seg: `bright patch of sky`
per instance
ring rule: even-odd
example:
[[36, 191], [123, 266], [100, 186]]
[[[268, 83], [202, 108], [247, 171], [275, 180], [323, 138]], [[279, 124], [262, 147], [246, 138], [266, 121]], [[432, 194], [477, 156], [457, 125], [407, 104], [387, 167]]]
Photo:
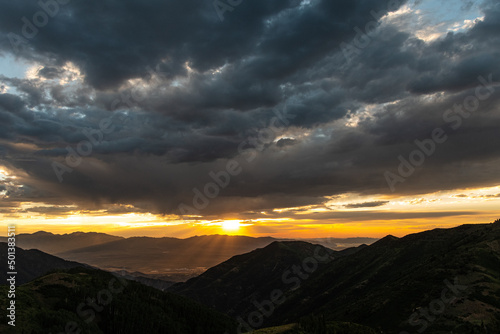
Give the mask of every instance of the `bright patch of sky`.
[[[32, 65], [24, 61], [7, 54], [0, 54], [0, 76], [4, 76], [10, 78], [25, 78], [28, 70]], [[5, 84], [0, 77], [0, 94], [8, 93], [12, 94], [16, 94], [17, 90]]]
[[481, 1], [475, 0], [447, 0], [443, 1], [427, 0], [411, 0], [397, 11], [387, 16], [383, 19], [383, 23], [390, 24], [398, 26], [400, 30], [406, 31], [414, 34], [419, 38], [425, 41], [431, 41], [443, 36], [451, 31], [455, 32], [464, 31], [472, 27], [476, 20], [483, 20], [483, 15], [480, 9]]
[[32, 65], [21, 60], [14, 59], [16, 58], [8, 54], [0, 55], [0, 74], [8, 77], [25, 78], [27, 70]]

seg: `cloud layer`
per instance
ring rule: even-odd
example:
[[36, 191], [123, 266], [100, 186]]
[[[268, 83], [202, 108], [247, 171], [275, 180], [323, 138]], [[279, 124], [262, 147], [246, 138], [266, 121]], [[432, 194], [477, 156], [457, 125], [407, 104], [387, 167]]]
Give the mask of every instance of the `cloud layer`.
[[[0, 89], [0, 159], [15, 178], [4, 180], [0, 192], [11, 203], [27, 201], [73, 205], [89, 210], [107, 204], [128, 204], [149, 212], [179, 214], [180, 203], [196, 209], [196, 190], [204, 193], [207, 183], [218, 184], [214, 176], [228, 170], [228, 162], [238, 162], [228, 184], [220, 187], [216, 196], [198, 210], [201, 216], [235, 212], [258, 212], [278, 208], [324, 204], [329, 196], [347, 193], [375, 195], [421, 194], [460, 188], [500, 185], [499, 161], [500, 93], [500, 4], [486, 0], [480, 7], [484, 17], [460, 30], [426, 41], [404, 28], [405, 0], [395, 6], [385, 1], [354, 0], [349, 2], [318, 0], [243, 1], [220, 19], [211, 1], [151, 1], [125, 0], [94, 3], [78, 0], [53, 2], [45, 25], [35, 26], [41, 6], [35, 1], [2, 1], [0, 13], [0, 54], [12, 54], [34, 65], [26, 78], [0, 76], [0, 82], [9, 89]], [[448, 137], [413, 173], [391, 191], [385, 172], [397, 174], [401, 156], [408, 161], [416, 146], [415, 141], [429, 139], [437, 127]], [[460, 113], [455, 107], [471, 101], [479, 86], [483, 97], [474, 111]], [[352, 203], [345, 208], [379, 207], [385, 202]], [[346, 53], [345, 45], [363, 45]], [[358, 33], [370, 27], [367, 36]]]

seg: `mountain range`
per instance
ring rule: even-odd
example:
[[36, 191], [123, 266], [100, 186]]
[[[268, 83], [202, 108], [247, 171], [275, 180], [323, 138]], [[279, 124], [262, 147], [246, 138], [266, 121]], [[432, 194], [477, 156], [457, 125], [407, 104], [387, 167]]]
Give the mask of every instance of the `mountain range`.
[[[18, 287], [19, 323], [23, 322], [16, 333], [41, 333], [43, 328], [60, 332], [66, 323], [76, 324], [83, 332], [100, 333], [241, 333], [255, 330], [256, 334], [284, 334], [433, 333], [500, 333], [500, 220], [490, 224], [465, 225], [450, 229], [436, 229], [399, 238], [390, 235], [370, 245], [362, 245], [339, 251], [302, 241], [274, 241], [264, 246], [221, 262], [194, 278], [172, 285], [168, 283], [162, 287], [166, 292], [118, 277], [103, 271], [82, 266], [36, 251], [17, 250], [26, 263], [39, 263], [37, 270], [28, 272], [23, 279], [28, 282]], [[7, 307], [6, 286], [0, 286], [0, 307]], [[108, 292], [119, 281], [126, 287], [116, 295]], [[90, 309], [84, 305], [93, 302], [99, 302]], [[0, 324], [0, 332], [4, 332], [6, 325]], [[60, 270], [59, 266], [76, 266]], [[85, 317], [92, 317], [92, 321], [87, 322]]]
[[[40, 231], [30, 234], [23, 233], [16, 236], [16, 246], [25, 249], [37, 249], [50, 254], [55, 255], [71, 250], [105, 243], [124, 239], [124, 238], [103, 233], [91, 232], [76, 232], [68, 234], [55, 234], [43, 231]], [[7, 238], [5, 237], [0, 237], [0, 242], [6, 242]]]
[[[93, 232], [88, 233], [78, 232], [67, 234], [56, 234], [40, 231], [32, 234], [19, 234], [16, 238], [16, 246], [26, 249], [37, 249], [64, 259], [83, 263], [110, 271], [126, 271], [132, 276], [178, 282], [183, 281], [201, 274], [207, 269], [227, 260], [235, 255], [243, 254], [268, 245], [278, 239], [267, 237], [228, 236], [224, 235], [196, 236], [185, 239], [171, 238], [136, 237], [126, 238]], [[330, 248], [335, 249], [341, 248], [346, 245], [358, 245], [364, 242], [371, 243], [378, 239], [364, 238], [351, 238], [347, 239], [331, 238], [315, 239], [316, 243], [325, 245]], [[0, 241], [6, 242], [5, 236]]]
[[[232, 258], [197, 277], [170, 287], [170, 291], [185, 295], [238, 318], [243, 328], [257, 329], [263, 326], [285, 325], [314, 315], [316, 322], [344, 321], [361, 324], [385, 333], [422, 332], [429, 328], [431, 333], [500, 333], [500, 220], [492, 224], [466, 225], [451, 229], [438, 229], [410, 235], [402, 238], [388, 236], [371, 245], [345, 250], [343, 255], [332, 251], [333, 259], [324, 264], [301, 266], [302, 270], [293, 275], [289, 271], [301, 261], [311, 257], [311, 245], [296, 243], [274, 243], [260, 250]], [[272, 298], [272, 289], [280, 291], [279, 298]]]

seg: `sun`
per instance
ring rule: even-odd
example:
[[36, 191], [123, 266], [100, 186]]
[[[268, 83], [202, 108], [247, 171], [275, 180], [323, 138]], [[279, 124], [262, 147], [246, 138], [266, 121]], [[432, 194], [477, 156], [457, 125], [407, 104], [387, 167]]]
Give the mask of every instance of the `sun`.
[[233, 220], [229, 220], [222, 222], [221, 226], [224, 231], [229, 231], [227, 232], [235, 231], [239, 230], [239, 229], [241, 226], [239, 221]]

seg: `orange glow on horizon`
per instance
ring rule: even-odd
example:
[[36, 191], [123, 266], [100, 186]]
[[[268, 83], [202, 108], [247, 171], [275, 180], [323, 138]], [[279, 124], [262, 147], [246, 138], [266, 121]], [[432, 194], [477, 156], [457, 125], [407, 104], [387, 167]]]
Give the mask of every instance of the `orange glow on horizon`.
[[[436, 228], [449, 228], [464, 224], [490, 223], [500, 218], [500, 186], [475, 189], [464, 189], [417, 196], [383, 197], [364, 197], [354, 194], [348, 194], [328, 198], [326, 204], [276, 209], [252, 213], [252, 219], [246, 219], [245, 213], [237, 213], [210, 220], [201, 216], [189, 216], [184, 219], [176, 215], [162, 216], [151, 213], [133, 212], [135, 208], [129, 205], [114, 205], [107, 209], [93, 210], [81, 210], [75, 205], [53, 205], [29, 202], [13, 203], [9, 210], [6, 200], [0, 219], [5, 227], [0, 231], [0, 235], [7, 235], [7, 224], [17, 224], [17, 233], [32, 233], [42, 230], [57, 234], [77, 232], [98, 232], [127, 237], [135, 236], [168, 237], [186, 238], [197, 235], [225, 234], [258, 237], [269, 236], [277, 238], [329, 238], [368, 237], [381, 238], [389, 234], [399, 237]], [[0, 173], [0, 178], [8, 177], [4, 173]]]
[[126, 237], [138, 236], [186, 238], [197, 235], [223, 234], [228, 235], [244, 235], [254, 237], [296, 238], [300, 239], [311, 238], [325, 238], [332, 237], [337, 238], [366, 237], [381, 238], [389, 234], [399, 237], [436, 228], [450, 228], [465, 224], [480, 224], [491, 223], [500, 217], [498, 213], [473, 216], [468, 215], [437, 219], [410, 219], [404, 220], [349, 222], [336, 221], [328, 222], [298, 221], [276, 222], [269, 224], [262, 222], [256, 222], [252, 225], [233, 220], [212, 222], [188, 222], [175, 224], [158, 221], [154, 222], [136, 222], [129, 224], [125, 223], [115, 224], [106, 224], [95, 222], [84, 224], [73, 221], [63, 224], [59, 221], [56, 223], [44, 222], [33, 224], [26, 221], [4, 221], [5, 229], [0, 235], [6, 235], [6, 226], [10, 224], [17, 224], [17, 233], [33, 233], [41, 230], [57, 234], [63, 234], [77, 232], [97, 232]]

